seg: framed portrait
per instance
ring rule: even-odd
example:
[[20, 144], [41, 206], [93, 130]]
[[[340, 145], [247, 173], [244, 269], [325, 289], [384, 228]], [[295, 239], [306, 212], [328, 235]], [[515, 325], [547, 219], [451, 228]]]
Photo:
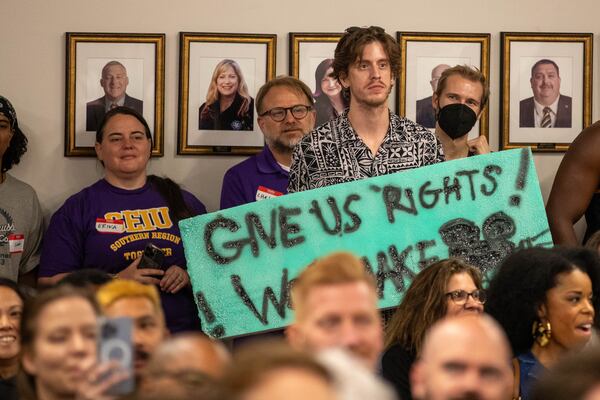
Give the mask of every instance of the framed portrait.
[[501, 103], [500, 140], [501, 148], [508, 149], [529, 146], [533, 151], [548, 152], [559, 152], [566, 151], [570, 144], [581, 131], [591, 123], [592, 97], [592, 53], [593, 33], [531, 33], [501, 32]]
[[[479, 69], [489, 82], [490, 33], [437, 33], [415, 32], [396, 32], [401, 51], [401, 70], [397, 87], [398, 105], [398, 114], [418, 123], [432, 130], [435, 130], [435, 114], [432, 102], [432, 96], [440, 76], [445, 69], [458, 65], [467, 65]], [[487, 138], [489, 134], [489, 118], [488, 107], [485, 107], [478, 121], [468, 134], [469, 139], [482, 135]]]
[[106, 112], [112, 108], [119, 106], [129, 107], [142, 114], [148, 123], [152, 136], [152, 156], [163, 156], [165, 34], [84, 33], [66, 32], [66, 105], [65, 128], [65, 156], [95, 156], [94, 148], [96, 131]]
[[289, 33], [289, 75], [299, 79], [306, 83], [313, 93], [315, 99], [316, 117], [316, 127], [338, 116], [343, 110], [349, 106], [348, 100], [342, 96], [342, 88], [339, 82], [330, 76], [333, 70], [332, 66], [335, 48], [343, 33]]
[[202, 154], [207, 155], [230, 154], [254, 154], [260, 151], [264, 144], [264, 139], [257, 122], [254, 100], [259, 88], [269, 80], [275, 77], [276, 35], [270, 34], [246, 34], [198, 33], [180, 32], [180, 53], [178, 139], [178, 154]]

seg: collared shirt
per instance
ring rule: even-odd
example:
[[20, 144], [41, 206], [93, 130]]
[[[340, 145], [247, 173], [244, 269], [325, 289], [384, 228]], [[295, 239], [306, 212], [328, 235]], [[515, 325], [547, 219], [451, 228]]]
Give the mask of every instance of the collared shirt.
[[123, 96], [115, 102], [116, 101], [110, 101], [105, 95], [105, 111], [107, 112], [111, 110], [112, 109], [112, 105], [115, 104], [120, 107], [124, 106], [125, 100], [125, 96]]
[[220, 208], [224, 209], [268, 198], [286, 194], [289, 175], [275, 159], [269, 148], [265, 145], [262, 152], [230, 168], [224, 176], [220, 203]]
[[290, 174], [289, 192], [297, 192], [365, 178], [389, 174], [403, 170], [415, 168], [444, 161], [444, 156], [441, 143], [431, 131], [424, 127], [390, 112], [390, 122], [388, 131], [375, 156], [374, 156], [352, 127], [346, 110], [342, 115], [312, 131], [295, 147]]
[[551, 110], [550, 114], [551, 122], [549, 127], [553, 127], [555, 126], [558, 107], [558, 103], [560, 96], [557, 96], [556, 100], [549, 106], [544, 106], [539, 103], [534, 99], [534, 107], [535, 111], [534, 116], [534, 127], [541, 127], [542, 122], [544, 114], [544, 108], [549, 107]]

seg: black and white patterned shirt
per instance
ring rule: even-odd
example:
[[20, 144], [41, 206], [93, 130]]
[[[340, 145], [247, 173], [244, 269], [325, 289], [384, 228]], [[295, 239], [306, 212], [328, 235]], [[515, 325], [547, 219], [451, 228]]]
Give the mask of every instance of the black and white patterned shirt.
[[445, 161], [442, 146], [435, 134], [426, 128], [407, 119], [399, 117], [390, 111], [390, 123], [388, 131], [375, 157], [353, 129], [348, 118], [348, 110], [337, 118], [317, 128], [304, 137], [300, 143], [295, 147], [289, 177], [288, 193], [297, 192], [387, 174]]

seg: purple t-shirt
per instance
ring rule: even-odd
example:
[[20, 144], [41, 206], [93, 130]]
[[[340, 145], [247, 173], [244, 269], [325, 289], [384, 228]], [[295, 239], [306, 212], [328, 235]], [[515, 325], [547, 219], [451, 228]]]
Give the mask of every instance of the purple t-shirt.
[[223, 180], [222, 190], [220, 202], [220, 208], [224, 209], [287, 193], [289, 174], [277, 162], [268, 147], [265, 145], [262, 152], [230, 168], [226, 173]]
[[[113, 274], [123, 270], [142, 254], [146, 243], [151, 242], [165, 251], [164, 266], [176, 265], [186, 268], [183, 246], [177, 222], [173, 220], [169, 214], [169, 209], [163, 197], [148, 183], [140, 189], [128, 190], [116, 188], [103, 179], [67, 199], [63, 206], [52, 216], [43, 244], [39, 273], [39, 277], [48, 277], [85, 268], [95, 268]], [[199, 329], [200, 323], [191, 288], [187, 287], [174, 294], [160, 292], [168, 327], [173, 332]], [[195, 214], [206, 214], [205, 206], [189, 192], [182, 191], [185, 202]]]

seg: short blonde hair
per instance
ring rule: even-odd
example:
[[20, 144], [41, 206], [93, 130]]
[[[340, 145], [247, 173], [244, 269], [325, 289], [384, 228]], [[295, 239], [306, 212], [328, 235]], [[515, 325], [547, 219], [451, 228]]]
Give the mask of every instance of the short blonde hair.
[[316, 260], [304, 269], [296, 279], [292, 287], [291, 292], [292, 302], [297, 316], [302, 308], [310, 291], [315, 287], [360, 282], [365, 282], [372, 290], [376, 296], [376, 283], [374, 278], [366, 269], [362, 262], [354, 255], [348, 252], [335, 252], [323, 258]]
[[144, 297], [150, 300], [158, 312], [162, 313], [162, 310], [160, 298], [158, 291], [155, 286], [145, 285], [132, 280], [116, 279], [100, 287], [96, 294], [96, 297], [101, 308], [104, 311], [118, 300], [128, 297]]

